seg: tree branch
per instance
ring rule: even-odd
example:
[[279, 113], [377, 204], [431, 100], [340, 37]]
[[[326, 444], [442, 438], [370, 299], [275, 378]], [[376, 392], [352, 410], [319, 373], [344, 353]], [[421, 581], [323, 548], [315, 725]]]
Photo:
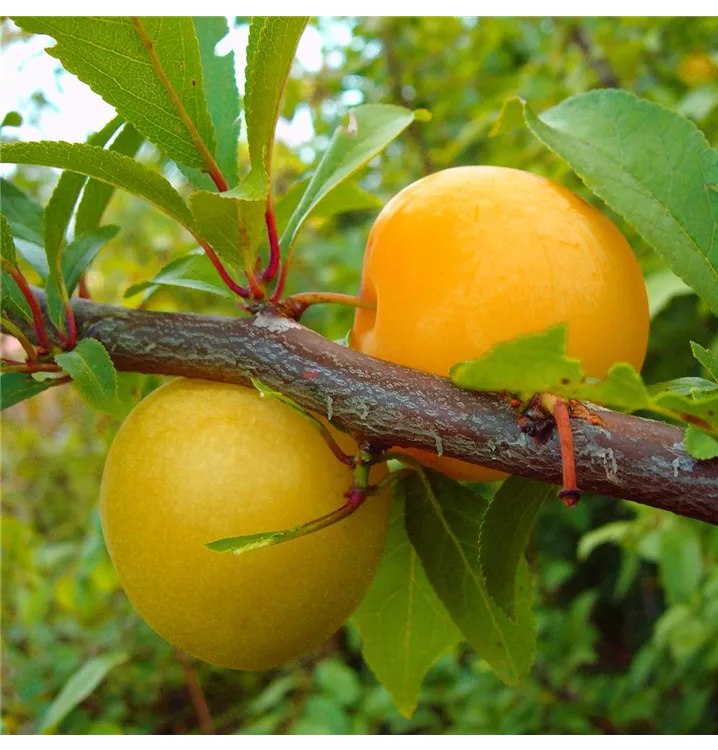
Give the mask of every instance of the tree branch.
[[[357, 439], [376, 441], [392, 446], [423, 448], [525, 477], [559, 484], [562, 473], [559, 442], [554, 432], [544, 444], [522, 433], [507, 399], [498, 395], [470, 392], [457, 388], [447, 379], [385, 362], [332, 343], [267, 306], [252, 317], [234, 318], [132, 310], [73, 299], [79, 337], [93, 337], [105, 345], [119, 370], [185, 376], [249, 385], [252, 376], [353, 433]], [[682, 443], [683, 431], [675, 426], [591, 406], [604, 422], [600, 426], [581, 419], [572, 420], [579, 488], [626, 499], [718, 525], [718, 459], [698, 462], [687, 454]], [[44, 294], [34, 289], [44, 308]], [[33, 331], [21, 326], [32, 337]]]

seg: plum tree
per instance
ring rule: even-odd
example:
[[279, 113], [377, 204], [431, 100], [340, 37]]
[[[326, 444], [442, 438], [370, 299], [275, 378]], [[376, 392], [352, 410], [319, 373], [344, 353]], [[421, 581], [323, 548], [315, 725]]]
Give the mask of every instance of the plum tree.
[[[590, 204], [566, 188], [535, 174], [501, 167], [479, 166], [448, 169], [422, 179], [402, 190], [383, 208], [370, 233], [363, 266], [362, 297], [376, 302], [376, 311], [358, 308], [352, 332], [352, 346], [362, 352], [403, 365], [445, 376], [456, 362], [480, 357], [496, 344], [566, 322], [568, 354], [581, 360], [587, 375], [603, 379], [614, 362], [624, 361], [640, 370], [647, 350], [649, 315], [644, 281], [635, 254], [617, 227]], [[412, 453], [425, 463], [458, 479], [483, 481], [502, 477], [500, 473], [422, 451]]]
[[[301, 524], [341, 507], [352, 480], [352, 468], [338, 461], [318, 431], [295, 410], [252, 389], [207, 381], [178, 379], [157, 390], [137, 406], [120, 428], [108, 456], [101, 486], [101, 515], [108, 548], [126, 593], [141, 616], [164, 638], [196, 657], [224, 667], [263, 670], [312, 651], [340, 627], [360, 601], [378, 564], [387, 532], [389, 506], [387, 497], [370, 497], [353, 515], [311, 535], [237, 556], [208, 550], [205, 545], [217, 538], [265, 532]], [[335, 434], [342, 447], [351, 450], [353, 442], [347, 435]]]

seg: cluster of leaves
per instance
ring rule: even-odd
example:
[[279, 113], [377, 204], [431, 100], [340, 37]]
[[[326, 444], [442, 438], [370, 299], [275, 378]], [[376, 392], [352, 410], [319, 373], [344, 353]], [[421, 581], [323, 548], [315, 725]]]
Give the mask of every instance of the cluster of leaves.
[[[582, 548], [586, 554], [603, 541], [619, 542], [625, 553], [615, 598], [625, 600], [644, 566], [659, 565], [661, 585], [672, 595], [661, 626], [617, 689], [582, 679], [578, 700], [561, 693], [567, 676], [596, 660], [596, 630], [588, 621], [599, 592], [589, 590], [570, 603], [571, 566], [549, 565], [539, 582], [539, 594], [551, 596], [564, 585], [568, 590], [555, 607], [541, 602], [536, 611], [538, 634], [536, 677], [525, 677], [533, 661], [536, 636], [531, 607], [532, 593], [522, 553], [534, 518], [550, 488], [510, 479], [492, 498], [431, 473], [403, 475], [395, 486], [396, 508], [384, 564], [357, 617], [366, 660], [406, 716], [415, 710], [424, 676], [436, 658], [445, 653], [422, 696], [427, 706], [411, 722], [390, 709], [385, 691], [334, 658], [321, 663], [310, 681], [302, 667], [278, 675], [248, 708], [249, 731], [356, 731], [388, 726], [393, 731], [445, 728], [438, 715], [447, 712], [456, 731], [536, 731], [553, 725], [578, 731], [596, 730], [595, 717], [607, 716], [621, 726], [653, 718], [661, 695], [643, 689], [648, 681], [675, 690], [692, 661], [702, 660], [702, 677], [716, 671], [709, 618], [715, 614], [715, 584], [707, 562], [715, 553], [714, 541], [644, 514], [587, 536]], [[3, 148], [3, 160], [67, 168], [65, 185], [44, 211], [20, 193], [21, 210], [7, 216], [20, 255], [32, 265], [61, 304], [73, 287], [68, 258], [88, 256], [90, 249], [69, 251], [87, 232], [111, 231], [99, 222], [115, 186], [142, 196], [175, 219], [237, 271], [249, 269], [246, 252], [267, 255], [259, 238], [269, 187], [275, 121], [301, 26], [258, 19], [251, 28], [245, 111], [249, 142], [249, 174], [240, 180], [237, 164], [236, 89], [226, 88], [232, 57], [216, 58], [213, 47], [227, 30], [220, 19], [177, 20], [177, 27], [146, 30], [158, 67], [137, 66], [131, 96], [85, 77], [118, 110], [122, 129], [108, 148], [75, 145], [19, 144]], [[538, 116], [519, 111], [534, 135], [573, 166], [590, 187], [611, 184], [624, 189], [599, 195], [623, 214], [715, 312], [715, 268], [707, 226], [716, 206], [714, 155], [687, 120], [618, 91], [582, 95]], [[668, 417], [698, 416], [695, 454], [710, 455], [715, 443], [708, 405], [715, 402], [714, 384], [697, 378], [650, 389], [622, 366], [603, 384], [585, 382], [576, 363], [566, 359], [561, 330], [495, 350], [485, 361], [457, 366], [453, 376], [464, 387], [532, 392], [541, 389], [600, 401], [625, 410], [653, 409]], [[413, 119], [408, 110], [371, 104], [356, 109], [351, 120], [337, 128], [310, 180], [299, 180], [275, 205], [284, 258], [291, 254], [297, 231], [310, 213], [327, 218], [376, 205], [376, 199], [352, 182], [343, 182]], [[428, 106], [439, 121], [435, 144], [420, 142], [430, 136], [413, 126], [408, 144], [387, 153], [388, 165], [427, 154], [437, 165], [476, 161], [473, 146], [486, 149], [488, 131], [497, 114], [463, 85], [445, 87], [441, 77], [435, 101], [410, 102]], [[483, 56], [467, 55], [466, 45], [445, 43], [457, 36], [456, 19], [405, 22], [438, 46], [434, 70], [447, 71], [446, 52], [468, 64], [487, 70], [513, 68], [521, 80], [536, 77], [535, 67], [504, 59], [501, 20], [465, 34], [482, 34]], [[111, 409], [124, 379], [105, 368], [110, 358], [88, 341], [56, 357], [90, 405], [119, 417], [143, 387], [138, 381], [129, 385], [130, 399]], [[194, 289], [232, 298], [203, 253], [193, 250], [129, 292], [150, 296], [164, 289]], [[123, 133], [132, 129], [157, 145], [197, 189], [186, 202], [163, 177], [133, 160], [108, 157]], [[81, 79], [99, 52], [72, 48], [60, 19], [26, 19], [57, 39], [56, 54]], [[665, 172], [656, 169], [656, 152], [662, 157], [666, 145], [646, 135], [652, 125], [678, 129], [694, 147], [687, 167], [671, 149]], [[700, 212], [697, 232], [681, 230], [695, 215], [663, 179], [677, 165]], [[713, 698], [707, 678], [690, 704], [674, 727], [688, 731], [700, 723], [700, 710]], [[381, 39], [390, 58], [411, 34], [396, 34], [397, 19], [382, 19], [368, 37]], [[221, 196], [207, 174], [207, 152], [234, 188]], [[547, 162], [541, 147], [518, 136], [523, 159], [535, 160], [539, 172]], [[606, 164], [607, 155], [621, 151], [640, 160], [646, 142], [653, 143], [650, 160]], [[515, 691], [501, 687], [485, 667], [486, 662], [510, 685], [524, 678], [522, 714]], [[695, 345], [696, 359], [715, 379], [715, 355]], [[115, 645], [97, 638], [104, 666], [120, 658]], [[456, 655], [456, 642], [466, 638], [483, 658]], [[183, 66], [174, 57], [176, 40], [184, 40], [192, 52]], [[659, 538], [657, 549], [639, 542], [651, 522]], [[561, 700], [566, 707], [561, 718], [546, 720], [547, 706]], [[686, 554], [674, 542], [681, 533], [698, 535]], [[528, 45], [517, 22], [506, 47]], [[640, 691], [650, 695], [628, 716], [625, 695], [634, 700]], [[530, 355], [539, 364], [529, 375], [514, 364]], [[130, 48], [145, 62], [150, 50], [133, 36]], [[75, 239], [63, 251], [64, 237], [75, 209]], [[160, 128], [152, 127], [147, 102], [158, 102]], [[672, 290], [658, 312], [685, 290], [668, 275]], [[102, 20], [92, 39], [116, 40]], [[514, 92], [505, 82], [491, 81], [502, 99]], [[612, 108], [620, 109], [624, 132], [609, 121]], [[86, 695], [87, 681], [76, 678], [76, 702]], [[266, 66], [266, 44], [284, 50]], [[504, 130], [518, 119], [510, 108], [501, 122]], [[401, 101], [413, 84], [395, 80]], [[468, 100], [481, 117], [459, 115]], [[48, 728], [60, 711], [44, 707]], [[598, 156], [584, 147], [595, 140], [603, 144]], [[55, 303], [57, 327], [65, 325], [61, 306]], [[398, 72], [405, 79], [412, 71], [411, 58]], [[178, 108], [163, 78], [181, 95]], [[382, 77], [369, 72], [364, 79], [376, 87]], [[419, 175], [399, 171], [401, 185]], [[346, 256], [331, 256], [333, 268], [342, 266]], [[350, 660], [357, 645], [345, 644], [344, 655]], [[12, 189], [3, 184], [3, 212]], [[695, 297], [676, 302], [693, 310]], [[590, 85], [582, 79], [572, 84], [578, 91]], [[105, 198], [84, 200], [102, 188]], [[673, 672], [660, 664], [663, 659], [677, 665]], [[579, 67], [587, 80], [594, 66]], [[559, 100], [567, 92], [552, 92], [549, 100]], [[571, 388], [558, 388], [569, 373]], [[369, 67], [385, 59], [367, 56]], [[85, 174], [79, 187], [69, 179]]]

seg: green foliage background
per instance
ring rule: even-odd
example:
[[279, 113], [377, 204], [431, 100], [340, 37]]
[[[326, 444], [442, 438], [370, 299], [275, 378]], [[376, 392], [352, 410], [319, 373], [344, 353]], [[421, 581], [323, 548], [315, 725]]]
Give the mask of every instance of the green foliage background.
[[[218, 732], [254, 734], [441, 733], [714, 733], [718, 728], [718, 529], [644, 508], [599, 497], [586, 497], [573, 512], [552, 501], [541, 510], [529, 553], [536, 584], [536, 614], [539, 634], [536, 667], [520, 687], [505, 687], [478, 656], [461, 646], [440, 659], [426, 680], [417, 712], [410, 720], [402, 717], [361, 659], [359, 631], [351, 624], [313, 656], [265, 674], [230, 672], [192, 661], [190, 668], [202, 684]], [[360, 175], [361, 186], [384, 200], [426, 173], [461, 164], [501, 164], [545, 174], [594, 201], [575, 175], [525, 130], [489, 137], [505, 97], [519, 95], [539, 112], [573, 94], [613, 84], [681, 112], [695, 121], [715, 148], [718, 141], [718, 22], [714, 19], [526, 19], [372, 18], [314, 20], [325, 41], [323, 69], [311, 75], [295, 63], [284, 102], [284, 118], [308, 108], [316, 131], [313, 142], [294, 150], [278, 144], [274, 174], [282, 193], [316, 163], [347, 106], [359, 103], [391, 103], [430, 110], [433, 120], [415, 123]], [[145, 626], [125, 599], [104, 548], [96, 507], [104, 456], [119, 422], [88, 410], [71, 389], [54, 389], [3, 413], [2, 622], [2, 732], [36, 733], [51, 703], [68, 680], [95, 656], [113, 653], [128, 655], [59, 726], [60, 733], [189, 733], [201, 731], [188, 686], [188, 672], [171, 647]], [[645, 380], [652, 383], [702, 372], [690, 353], [689, 339], [718, 353], [718, 325], [706, 305], [686, 290], [631, 230], [602, 205], [623, 230], [643, 263], [654, 313]], [[88, 283], [99, 301], [120, 302], [125, 291], [195, 245], [169, 218], [122, 193], [114, 195], [106, 220], [123, 227], [94, 263]], [[357, 291], [364, 244], [374, 213], [357, 212], [314, 222], [299, 240], [290, 290]], [[233, 303], [194, 290], [161, 289], [145, 304], [153, 309], [233, 313]], [[322, 308], [308, 312], [306, 322], [331, 338], [342, 338], [352, 322], [350, 311]], [[41, 203], [48, 201], [52, 179], [47, 169], [24, 167], [13, 181]], [[172, 177], [157, 150], [144, 145], [141, 160]], [[333, 41], [338, 26], [351, 31], [349, 43]]]

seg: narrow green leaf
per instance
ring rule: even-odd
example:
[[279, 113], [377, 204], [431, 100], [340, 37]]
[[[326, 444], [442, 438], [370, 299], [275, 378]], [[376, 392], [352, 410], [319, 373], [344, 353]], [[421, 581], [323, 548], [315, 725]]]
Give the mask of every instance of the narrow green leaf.
[[[356, 182], [349, 180], [339, 185], [316, 204], [307, 217], [326, 219], [349, 212], [380, 209], [383, 205], [381, 200], [376, 196], [362, 189]], [[309, 179], [295, 183], [275, 204], [275, 219], [279, 233], [284, 231], [292, 215], [298, 206], [309, 183]]]
[[544, 483], [511, 476], [502, 485], [491, 500], [481, 523], [479, 541], [479, 561], [488, 592], [496, 603], [513, 620], [516, 614], [516, 598], [518, 594], [518, 571], [538, 512], [545, 501], [556, 493], [556, 488]]
[[478, 543], [481, 524], [487, 504], [477, 493], [437, 472], [427, 471], [422, 473], [411, 472], [401, 480], [406, 498], [406, 526], [409, 537], [435, 590], [470, 644], [490, 665], [501, 679], [508, 684], [517, 685], [533, 664], [536, 637], [532, 611], [532, 591], [531, 576], [525, 561], [521, 562], [517, 578], [516, 621], [512, 621], [494, 602], [488, 591], [480, 568]]
[[690, 120], [658, 104], [637, 98], [628, 92], [619, 90], [600, 90], [577, 95], [536, 117], [524, 104], [525, 121], [535, 136], [570, 165], [591, 190], [628, 221], [670, 266], [708, 305], [714, 313], [718, 313], [718, 254], [715, 240], [718, 230], [718, 192], [710, 188], [718, 183], [718, 153], [710, 147], [705, 137]]
[[689, 426], [686, 430], [683, 442], [687, 452], [693, 457], [699, 460], [705, 460], [718, 457], [718, 437], [709, 434], [693, 426]]
[[233, 50], [221, 58], [215, 54], [216, 44], [228, 34], [227, 20], [223, 17], [194, 17], [193, 21], [198, 41], [209, 113], [214, 126], [216, 141], [216, 160], [230, 187], [236, 186], [238, 179], [238, 142], [240, 126], [240, 97], [235, 76], [234, 59]]
[[[99, 226], [104, 212], [114, 193], [114, 186], [91, 178], [85, 186], [76, 214], [75, 225], [75, 236], [79, 236], [93, 230]], [[133, 158], [142, 144], [144, 138], [131, 124], [126, 123], [108, 150]]]
[[100, 342], [93, 339], [82, 339], [72, 351], [59, 354], [55, 356], [56, 363], [73, 378], [73, 383], [81, 397], [92, 407], [101, 411], [106, 411], [109, 404], [111, 408], [118, 391], [117, 374], [113, 363], [106, 349]]
[[192, 228], [192, 216], [183, 200], [165, 178], [129, 157], [88, 144], [75, 144], [63, 142], [40, 141], [4, 145], [0, 154], [0, 162], [32, 164], [57, 168], [83, 174], [142, 197], [188, 228]]
[[619, 545], [629, 536], [634, 527], [630, 521], [618, 521], [609, 523], [588, 532], [581, 537], [576, 551], [577, 559], [582, 562], [587, 560], [595, 548], [607, 543], [613, 543]]
[[38, 394], [52, 386], [51, 381], [36, 381], [29, 373], [5, 372], [0, 374], [0, 410], [3, 410], [32, 397]]
[[254, 264], [258, 244], [263, 233], [266, 201], [251, 194], [244, 193], [243, 184], [231, 191], [219, 194], [199, 190], [190, 195], [189, 204], [201, 237], [207, 241], [224, 261], [239, 269], [246, 268], [248, 263]]
[[373, 582], [354, 616], [363, 640], [362, 654], [366, 663], [390, 694], [400, 712], [407, 718], [411, 717], [417, 706], [421, 685], [426, 674], [436, 659], [462, 640], [462, 636], [431, 585], [416, 552], [409, 541], [404, 526], [404, 498], [399, 485], [395, 487], [391, 522], [383, 557]]
[[63, 256], [63, 275], [68, 292], [72, 294], [76, 287], [82, 274], [105, 245], [116, 236], [120, 228], [114, 225], [107, 225], [81, 235], [68, 245]]
[[337, 128], [318, 166], [289, 221], [280, 241], [284, 253], [290, 252], [299, 230], [317, 204], [331, 191], [357, 171], [381, 151], [415, 120], [415, 113], [405, 108], [392, 105], [362, 105], [350, 111], [348, 124]]
[[124, 653], [110, 653], [92, 659], [84, 664], [65, 684], [60, 692], [48, 708], [40, 723], [37, 734], [52, 734], [68, 714], [92, 693], [112, 669], [128, 660], [128, 655]]
[[[44, 243], [43, 230], [43, 209], [12, 183], [3, 178], [0, 182], [0, 191], [2, 195], [2, 211], [5, 215], [16, 238], [20, 238], [43, 248]], [[12, 144], [4, 144], [2, 151], [7, 148]]]
[[2, 313], [11, 317], [21, 317], [32, 324], [33, 318], [32, 312], [27, 301], [17, 285], [8, 272], [2, 271], [0, 283], [0, 294]]
[[151, 280], [132, 285], [124, 294], [125, 298], [144, 292], [143, 300], [147, 300], [161, 287], [175, 287], [203, 291], [236, 301], [236, 295], [227, 288], [220, 278], [216, 270], [202, 249], [198, 248], [180, 257], [173, 260], [157, 273]]
[[718, 382], [718, 357], [709, 350], [703, 347], [695, 342], [691, 342], [691, 347], [694, 358], [704, 367], [714, 381]]
[[17, 267], [17, 254], [15, 245], [10, 227], [4, 213], [0, 213], [0, 258], [13, 267]]
[[191, 17], [164, 16], [160, 17], [143, 17], [137, 20], [151, 45], [150, 53], [130, 17], [17, 17], [15, 22], [24, 30], [52, 36], [58, 43], [46, 51], [61, 61], [64, 67], [88, 85], [139, 131], [174, 160], [192, 167], [202, 167], [206, 164], [197, 143], [203, 144], [210, 154], [214, 154], [214, 130], [207, 110], [199, 48]]
[[275, 130], [285, 86], [300, 38], [308, 22], [309, 17], [275, 17], [253, 17], [250, 24], [245, 77], [245, 94], [244, 101], [251, 168], [256, 180], [254, 184], [262, 187], [265, 193], [269, 179]]

